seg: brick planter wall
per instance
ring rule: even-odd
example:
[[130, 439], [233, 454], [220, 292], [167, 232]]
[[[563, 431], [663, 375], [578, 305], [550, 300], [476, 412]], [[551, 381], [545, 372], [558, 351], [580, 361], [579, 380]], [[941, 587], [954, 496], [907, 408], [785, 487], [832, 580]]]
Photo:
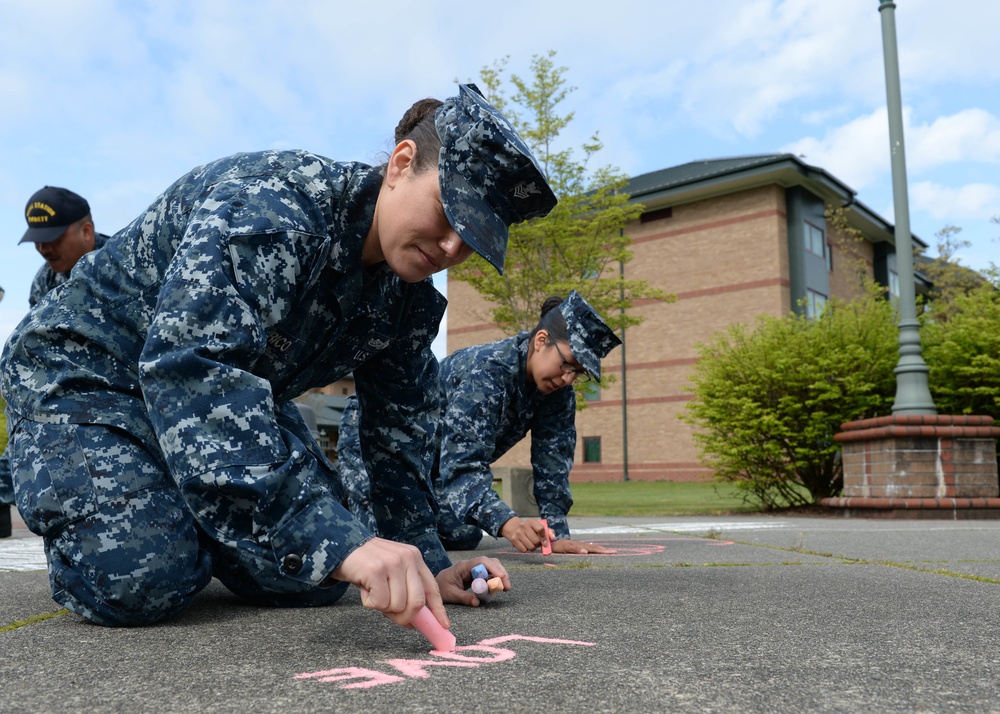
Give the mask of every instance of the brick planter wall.
[[835, 438], [842, 446], [844, 481], [843, 497], [823, 499], [822, 505], [849, 509], [916, 510], [1000, 509], [996, 448], [996, 440], [1000, 435], [1000, 429], [989, 416], [920, 415], [894, 415], [845, 423]]

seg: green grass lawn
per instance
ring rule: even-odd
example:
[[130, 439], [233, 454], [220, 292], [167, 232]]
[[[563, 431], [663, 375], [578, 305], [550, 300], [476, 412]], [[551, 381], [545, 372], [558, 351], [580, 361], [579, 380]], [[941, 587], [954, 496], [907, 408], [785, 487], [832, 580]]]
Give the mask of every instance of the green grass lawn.
[[570, 516], [660, 516], [683, 515], [712, 515], [760, 512], [760, 507], [745, 503], [737, 490], [728, 484], [712, 482], [629, 481], [625, 482], [571, 483], [574, 504], [570, 512]]
[[[760, 507], [744, 503], [738, 491], [731, 485], [713, 482], [628, 481], [630, 482], [571, 483], [574, 502], [570, 516], [639, 516], [710, 515], [760, 512]], [[6, 444], [6, 433], [2, 411], [2, 399], [0, 399], [0, 452]]]

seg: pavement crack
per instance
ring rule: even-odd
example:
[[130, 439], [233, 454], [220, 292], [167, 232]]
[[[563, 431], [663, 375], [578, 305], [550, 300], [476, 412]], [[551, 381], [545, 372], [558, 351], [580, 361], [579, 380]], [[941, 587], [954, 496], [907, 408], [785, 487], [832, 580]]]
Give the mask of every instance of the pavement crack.
[[812, 556], [833, 559], [847, 565], [875, 565], [922, 573], [1000, 585], [1000, 579], [981, 576], [951, 570], [944, 568], [932, 568], [895, 561], [883, 560], [876, 560], [840, 555], [834, 553], [814, 551], [801, 547], [786, 547], [742, 541], [729, 541], [735, 544]]
[[58, 611], [31, 616], [25, 619], [13, 622], [5, 626], [0, 627], [0, 633], [11, 631], [30, 625], [45, 621], [60, 616], [69, 614], [69, 610], [62, 609]]

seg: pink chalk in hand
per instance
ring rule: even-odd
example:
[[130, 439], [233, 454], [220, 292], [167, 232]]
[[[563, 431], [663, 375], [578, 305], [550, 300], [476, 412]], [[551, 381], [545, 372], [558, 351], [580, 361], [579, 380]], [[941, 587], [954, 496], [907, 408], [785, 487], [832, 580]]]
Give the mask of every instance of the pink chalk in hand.
[[481, 578], [477, 578], [472, 581], [471, 589], [477, 597], [477, 598], [483, 602], [490, 602], [492, 598], [487, 580]]
[[411, 622], [414, 628], [418, 630], [432, 645], [436, 651], [450, 652], [454, 650], [456, 645], [456, 638], [450, 631], [442, 626], [428, 608], [424, 605]]
[[544, 529], [544, 537], [541, 545], [542, 555], [551, 555], [552, 553], [551, 541], [549, 535], [549, 530], [546, 519], [540, 519]]

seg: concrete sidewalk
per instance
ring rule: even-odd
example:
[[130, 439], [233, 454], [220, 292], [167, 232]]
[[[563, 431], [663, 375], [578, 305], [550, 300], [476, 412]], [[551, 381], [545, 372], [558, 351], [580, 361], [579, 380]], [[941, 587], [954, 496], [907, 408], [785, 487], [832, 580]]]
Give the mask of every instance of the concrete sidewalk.
[[460, 649], [449, 656], [432, 655], [424, 638], [362, 608], [354, 590], [338, 606], [312, 610], [268, 610], [244, 606], [214, 581], [182, 616], [153, 628], [108, 630], [61, 612], [49, 596], [46, 572], [30, 569], [31, 552], [40, 553], [40, 542], [22, 530], [0, 544], [0, 709], [5, 712], [291, 712], [471, 712], [484, 710], [554, 712], [835, 712], [1000, 711], [1000, 625], [995, 614], [1000, 588], [1000, 521], [873, 521], [856, 519], [744, 516], [709, 518], [570, 518], [574, 537], [619, 548], [615, 556], [565, 556], [515, 553], [506, 542], [487, 539], [474, 554], [497, 555], [511, 571], [514, 589], [479, 609], [448, 606]]

